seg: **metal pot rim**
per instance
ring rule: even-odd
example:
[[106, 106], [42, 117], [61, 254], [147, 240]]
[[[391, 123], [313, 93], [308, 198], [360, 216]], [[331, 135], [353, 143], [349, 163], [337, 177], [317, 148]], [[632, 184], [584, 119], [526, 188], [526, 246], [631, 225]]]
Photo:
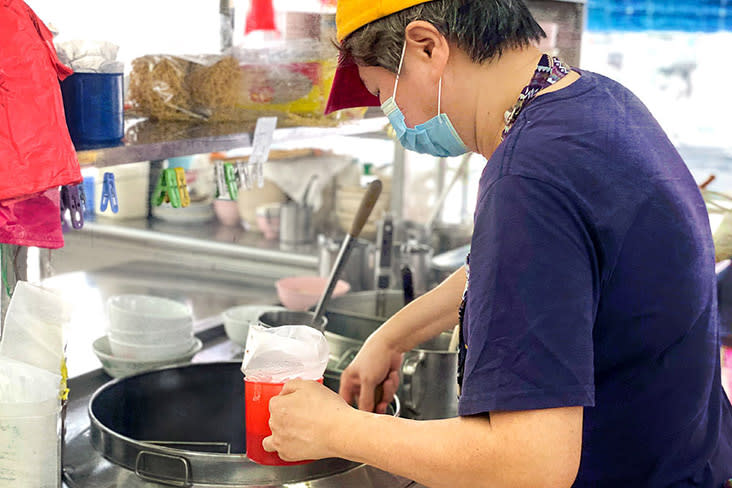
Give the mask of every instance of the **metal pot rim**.
[[[123, 455], [114, 456], [102, 449], [94, 440], [104, 436], [114, 439], [132, 449], [139, 458], [140, 453], [144, 452], [177, 458], [194, 467], [205, 464], [232, 465], [244, 467], [248, 465], [261, 467], [248, 458], [245, 453], [229, 454], [214, 453], [173, 448], [143, 441], [136, 440], [114, 431], [97, 418], [92, 409], [96, 399], [109, 389], [132, 378], [166, 370], [195, 368], [216, 365], [239, 365], [239, 361], [221, 361], [206, 363], [196, 363], [183, 366], [175, 365], [159, 368], [130, 376], [111, 380], [98, 388], [92, 395], [87, 406], [87, 413], [90, 420], [91, 438], [91, 443], [95, 449], [112, 462], [134, 471], [137, 467], [126, 460]], [[318, 478], [331, 476], [348, 471], [363, 464], [341, 458], [327, 458], [303, 465], [286, 468], [292, 472], [281, 473], [282, 477], [276, 483], [296, 483]], [[193, 478], [197, 469], [192, 469], [192, 474], [191, 482], [211, 486], [233, 486], [224, 484], [217, 485], [214, 480]], [[395, 396], [395, 411], [394, 416], [399, 417], [401, 410], [401, 405], [399, 399]], [[321, 476], [313, 472], [313, 466], [317, 471], [318, 464], [322, 464], [325, 469]], [[170, 482], [179, 484], [180, 480], [170, 478]], [[298, 476], [302, 469], [308, 472]], [[93, 436], [95, 428], [99, 433]], [[263, 481], [252, 480], [258, 483]]]

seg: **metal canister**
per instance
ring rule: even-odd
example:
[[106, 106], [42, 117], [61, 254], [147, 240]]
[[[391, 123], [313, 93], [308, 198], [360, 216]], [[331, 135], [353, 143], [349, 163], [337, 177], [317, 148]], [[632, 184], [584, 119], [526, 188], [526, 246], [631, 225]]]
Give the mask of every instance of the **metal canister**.
[[294, 202], [289, 202], [282, 205], [280, 209], [280, 242], [289, 245], [311, 243], [314, 239], [314, 229], [312, 219], [312, 207], [305, 205], [300, 205]]
[[[351, 292], [373, 289], [374, 252], [375, 246], [371, 242], [361, 239], [356, 239], [353, 244], [350, 255], [340, 277], [351, 285]], [[319, 276], [328, 277], [341, 247], [341, 241], [322, 235], [318, 235], [318, 264]]]
[[408, 267], [411, 272], [412, 282], [415, 297], [419, 296], [429, 291], [433, 281], [431, 263], [433, 254], [433, 250], [430, 246], [413, 241], [409, 241], [401, 245], [400, 252], [400, 260], [402, 264]]

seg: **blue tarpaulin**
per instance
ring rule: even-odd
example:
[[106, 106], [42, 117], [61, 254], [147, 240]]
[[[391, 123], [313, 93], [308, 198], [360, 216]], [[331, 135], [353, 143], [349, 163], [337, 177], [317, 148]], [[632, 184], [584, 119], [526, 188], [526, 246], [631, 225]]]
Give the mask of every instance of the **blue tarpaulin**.
[[588, 0], [587, 6], [588, 18], [587, 28], [591, 31], [670, 31], [705, 32], [732, 31], [732, 0]]

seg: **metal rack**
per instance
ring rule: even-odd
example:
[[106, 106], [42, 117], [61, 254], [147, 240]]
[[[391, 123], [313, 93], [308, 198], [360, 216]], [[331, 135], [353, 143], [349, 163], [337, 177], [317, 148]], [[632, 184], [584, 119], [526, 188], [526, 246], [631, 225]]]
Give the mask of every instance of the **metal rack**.
[[[117, 145], [96, 147], [77, 147], [77, 154], [81, 165], [100, 167], [176, 157], [250, 147], [252, 142], [254, 123], [203, 123], [177, 122], [155, 122], [140, 118], [130, 118], [125, 121], [126, 130], [123, 142]], [[388, 120], [384, 117], [368, 117], [360, 120], [345, 122], [336, 127], [287, 127], [277, 129], [274, 134], [273, 144], [289, 141], [313, 139], [337, 135], [361, 135], [379, 133], [383, 134]]]

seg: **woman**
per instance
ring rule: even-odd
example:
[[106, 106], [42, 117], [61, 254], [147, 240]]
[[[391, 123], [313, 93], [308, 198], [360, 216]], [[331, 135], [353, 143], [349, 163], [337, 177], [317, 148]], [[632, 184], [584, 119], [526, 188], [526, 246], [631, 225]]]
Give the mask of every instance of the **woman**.
[[[721, 487], [732, 474], [732, 408], [721, 387], [713, 245], [705, 205], [693, 179], [668, 138], [641, 102], [624, 87], [600, 75], [571, 68], [534, 47], [544, 34], [521, 0], [428, 1], [400, 0], [339, 0], [337, 21], [342, 57], [328, 109], [380, 104], [406, 148], [443, 157], [476, 151], [488, 159], [480, 181], [471, 256], [466, 267], [395, 315], [370, 337], [342, 377], [340, 397], [312, 382], [292, 381], [270, 402], [272, 434], [263, 445], [288, 460], [336, 456], [367, 463], [429, 486]], [[380, 415], [396, 390], [402, 353], [461, 321], [459, 418], [419, 422]], [[382, 384], [384, 399], [374, 406], [374, 388]], [[357, 399], [359, 411], [348, 405]]]

